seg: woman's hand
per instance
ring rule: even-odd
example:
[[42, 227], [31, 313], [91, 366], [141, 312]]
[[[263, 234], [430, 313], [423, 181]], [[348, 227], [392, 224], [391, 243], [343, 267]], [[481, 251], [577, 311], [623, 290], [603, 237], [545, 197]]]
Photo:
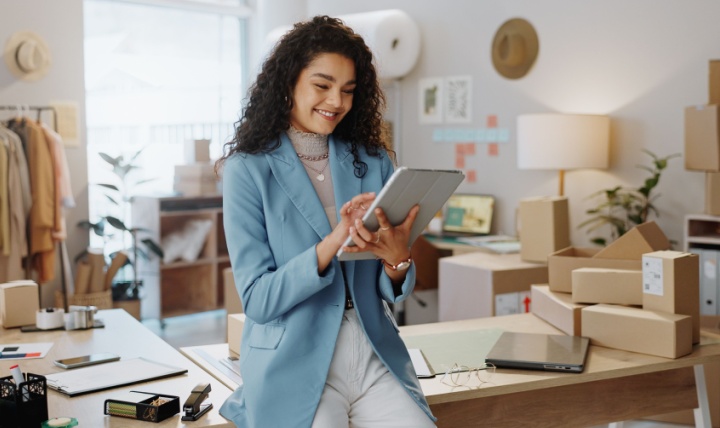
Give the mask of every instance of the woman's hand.
[[351, 227], [365, 215], [376, 196], [375, 192], [368, 192], [357, 195], [343, 205], [340, 210], [340, 220], [338, 224], [331, 233], [324, 238], [316, 247], [316, 251], [318, 255], [318, 268], [319, 272], [323, 272], [350, 234]]
[[[355, 219], [355, 225], [350, 228], [350, 235], [357, 246], [351, 247], [343, 247], [343, 251], [351, 253], [370, 251], [378, 258], [383, 260], [392, 265], [396, 265], [402, 261], [410, 258], [409, 241], [412, 227], [419, 211], [419, 205], [415, 205], [400, 225], [393, 227], [382, 209], [377, 207], [375, 214], [378, 219], [379, 229], [374, 232], [367, 229], [360, 219]], [[386, 268], [386, 272], [395, 280], [400, 280], [405, 277], [405, 272], [396, 272]]]

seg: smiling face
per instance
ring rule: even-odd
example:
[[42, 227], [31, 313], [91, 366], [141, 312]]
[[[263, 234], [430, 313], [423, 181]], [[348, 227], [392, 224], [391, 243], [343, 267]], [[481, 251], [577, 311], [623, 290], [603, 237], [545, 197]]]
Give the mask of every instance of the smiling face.
[[293, 107], [290, 113], [290, 124], [300, 131], [321, 134], [330, 134], [345, 116], [352, 106], [353, 94], [356, 84], [356, 79], [354, 62], [345, 56], [333, 53], [322, 53], [317, 56], [300, 74], [293, 90]]

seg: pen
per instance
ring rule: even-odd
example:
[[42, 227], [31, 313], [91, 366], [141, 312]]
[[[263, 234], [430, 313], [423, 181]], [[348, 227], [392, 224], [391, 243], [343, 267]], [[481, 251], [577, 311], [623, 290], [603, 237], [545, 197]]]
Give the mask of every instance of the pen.
[[[20, 384], [24, 382], [25, 380], [21, 371], [17, 364], [10, 367], [10, 371], [14, 381], [19, 391], [21, 389]], [[27, 401], [29, 397], [27, 393], [22, 391], [23, 401]]]
[[[0, 359], [21, 358], [27, 358], [40, 357], [42, 353], [38, 352], [34, 352], [36, 353], [16, 353], [12, 354], [8, 353], [0, 353]], [[17, 366], [12, 366], [15, 367]]]

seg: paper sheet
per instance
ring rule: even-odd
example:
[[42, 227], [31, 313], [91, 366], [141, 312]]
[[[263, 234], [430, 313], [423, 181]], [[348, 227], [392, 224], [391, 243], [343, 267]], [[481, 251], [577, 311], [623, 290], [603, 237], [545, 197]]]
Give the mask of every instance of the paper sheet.
[[39, 358], [44, 358], [53, 345], [53, 342], [40, 342], [36, 343], [8, 344], [0, 344], [0, 359], [16, 359], [21, 360]]

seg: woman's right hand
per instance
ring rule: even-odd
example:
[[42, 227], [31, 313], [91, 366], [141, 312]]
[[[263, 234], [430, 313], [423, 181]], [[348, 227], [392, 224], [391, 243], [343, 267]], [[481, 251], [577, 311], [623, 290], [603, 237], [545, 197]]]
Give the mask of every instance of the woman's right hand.
[[357, 195], [343, 205], [340, 210], [340, 220], [338, 224], [331, 233], [324, 238], [316, 247], [316, 251], [318, 255], [318, 268], [319, 272], [324, 271], [350, 234], [350, 229], [355, 223], [356, 219], [362, 219], [376, 197], [376, 192], [368, 192]]

